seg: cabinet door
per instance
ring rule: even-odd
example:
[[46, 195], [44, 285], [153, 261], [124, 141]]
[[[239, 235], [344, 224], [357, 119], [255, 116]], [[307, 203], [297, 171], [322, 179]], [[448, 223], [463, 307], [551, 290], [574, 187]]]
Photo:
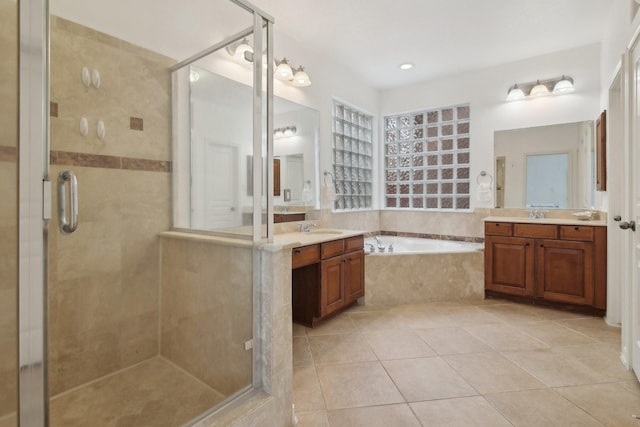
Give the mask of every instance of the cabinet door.
[[592, 305], [594, 301], [593, 243], [584, 242], [548, 240], [538, 240], [536, 244], [536, 297], [562, 302], [585, 305]]
[[346, 260], [344, 256], [337, 256], [339, 257], [330, 258], [321, 262], [321, 282], [320, 311], [321, 317], [328, 315], [344, 306], [345, 302], [345, 296], [344, 277]]
[[349, 304], [360, 297], [364, 296], [364, 250], [360, 250], [345, 255], [346, 261], [345, 283], [346, 293], [346, 300], [345, 304]]
[[523, 296], [534, 296], [534, 239], [487, 236], [485, 242], [485, 289], [508, 294]]

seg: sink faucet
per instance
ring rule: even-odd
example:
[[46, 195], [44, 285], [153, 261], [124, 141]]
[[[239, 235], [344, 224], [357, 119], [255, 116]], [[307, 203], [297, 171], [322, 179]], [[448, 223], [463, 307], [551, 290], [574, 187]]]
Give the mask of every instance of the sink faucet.
[[543, 211], [539, 209], [529, 210], [529, 218], [532, 219], [544, 219], [545, 217], [545, 211]]
[[318, 226], [314, 223], [303, 223], [301, 224], [300, 225], [300, 232], [310, 232], [310, 231], [312, 227], [316, 227]]

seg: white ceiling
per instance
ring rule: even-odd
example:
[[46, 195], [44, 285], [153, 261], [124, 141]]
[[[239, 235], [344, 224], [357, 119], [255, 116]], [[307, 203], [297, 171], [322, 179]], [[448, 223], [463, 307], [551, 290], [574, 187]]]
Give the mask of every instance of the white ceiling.
[[[384, 88], [413, 83], [452, 73], [498, 65], [548, 53], [599, 42], [602, 40], [604, 23], [613, 2], [626, 0], [296, 0], [253, 0], [254, 4], [273, 15], [276, 21], [276, 31], [280, 31], [324, 54], [330, 55], [359, 74], [374, 87]], [[411, 71], [402, 71], [397, 67], [404, 62], [411, 62], [416, 65]]]
[[[603, 29], [612, 2], [629, 0], [251, 0], [255, 5], [276, 18], [276, 31], [312, 48], [313, 52], [332, 58], [358, 74], [373, 87], [386, 88], [409, 84], [456, 72], [493, 66], [571, 48], [601, 42]], [[190, 0], [186, 2], [171, 0], [113, 0], [107, 1], [65, 0], [51, 0], [51, 12], [181, 60], [251, 25], [250, 16], [227, 0]], [[413, 70], [401, 71], [397, 66], [403, 62], [415, 63]]]

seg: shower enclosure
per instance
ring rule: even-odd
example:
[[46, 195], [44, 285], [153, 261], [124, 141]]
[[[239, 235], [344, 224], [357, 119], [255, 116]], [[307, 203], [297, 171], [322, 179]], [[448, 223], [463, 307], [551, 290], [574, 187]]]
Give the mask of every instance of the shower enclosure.
[[[205, 159], [223, 165], [222, 159], [238, 158], [223, 177], [215, 168], [200, 182], [206, 189], [227, 181], [226, 196], [238, 197], [233, 181], [242, 173], [240, 157], [250, 155], [253, 189], [268, 188], [269, 150], [271, 82], [265, 77], [272, 71], [271, 18], [243, 0], [220, 0], [185, 3], [180, 10], [163, 10], [154, 1], [90, 3], [72, 0], [1, 1], [2, 92], [6, 105], [18, 106], [18, 57], [20, 64], [20, 141], [16, 109], [1, 113], [0, 172], [3, 200], [1, 208], [2, 223], [0, 293], [0, 426], [172, 426], [189, 424], [252, 387], [255, 382], [251, 345], [254, 332], [253, 286], [254, 242], [265, 238], [273, 228], [262, 221], [262, 212], [272, 210], [267, 191], [256, 191], [239, 206], [243, 214], [249, 209], [251, 224], [235, 234], [249, 238], [241, 246], [215, 246], [218, 262], [203, 258], [201, 252], [178, 241], [171, 246], [163, 241], [173, 228], [172, 218], [182, 200], [172, 200], [172, 180], [181, 163], [198, 160], [199, 156], [180, 157], [184, 150], [175, 124], [193, 123], [190, 109], [177, 111], [178, 84], [189, 85], [192, 65], [247, 82], [253, 103], [240, 113], [246, 138], [233, 150], [226, 135], [207, 134], [218, 146]], [[236, 63], [223, 56], [224, 48], [243, 37], [251, 38], [256, 54], [251, 62]], [[187, 206], [200, 201], [192, 197]]]

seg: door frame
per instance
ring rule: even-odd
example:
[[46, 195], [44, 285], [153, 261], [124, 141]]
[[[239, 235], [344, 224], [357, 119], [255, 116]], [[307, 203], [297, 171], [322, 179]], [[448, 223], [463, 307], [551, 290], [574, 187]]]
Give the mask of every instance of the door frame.
[[[627, 123], [626, 130], [630, 135], [626, 141], [629, 148], [629, 171], [626, 175], [628, 190], [629, 215], [625, 220], [638, 220], [640, 216], [640, 209], [636, 205], [640, 202], [636, 199], [640, 191], [640, 171], [638, 171], [640, 153], [635, 145], [640, 139], [640, 121], [638, 108], [640, 101], [637, 96], [640, 86], [636, 81], [634, 54], [638, 58], [636, 62], [640, 63], [640, 35], [637, 30], [622, 60], [627, 77], [625, 88], [625, 94], [629, 103], [626, 112]], [[638, 264], [640, 256], [640, 248], [638, 248], [638, 235], [634, 234], [631, 238], [631, 244], [626, 248], [631, 261], [630, 268], [628, 268], [629, 280], [624, 281], [623, 300], [627, 302], [622, 308], [622, 357], [628, 368], [634, 370], [636, 376], [640, 379], [640, 312], [640, 294]]]
[[19, 28], [20, 62], [19, 129], [19, 252], [19, 318], [19, 426], [24, 427], [39, 427], [48, 425], [47, 349], [47, 291], [47, 234], [48, 220], [51, 216], [51, 189], [49, 179], [49, 145], [48, 140], [49, 88], [48, 73], [49, 13], [47, 0], [21, 0], [19, 4], [20, 17]]

